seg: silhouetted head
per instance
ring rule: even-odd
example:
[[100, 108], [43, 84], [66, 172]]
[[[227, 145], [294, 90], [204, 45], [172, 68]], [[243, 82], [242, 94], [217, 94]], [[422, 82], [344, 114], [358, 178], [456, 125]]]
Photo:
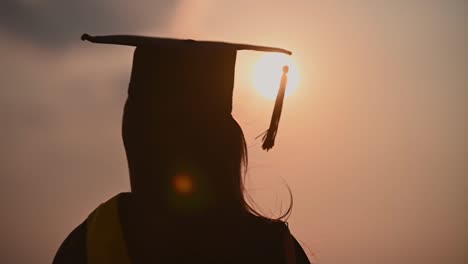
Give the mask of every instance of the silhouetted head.
[[125, 107], [123, 122], [123, 138], [129, 164], [132, 192], [147, 201], [151, 200], [175, 210], [203, 210], [211, 208], [235, 208], [239, 209], [243, 207], [242, 189], [242, 165], [246, 158], [245, 142], [242, 130], [230, 114], [232, 105], [232, 91], [236, 50], [207, 48], [203, 46], [176, 47], [172, 46], [165, 46], [159, 49], [138, 47], [135, 52], [129, 94]]
[[230, 116], [214, 118], [187, 113], [183, 115], [151, 111], [151, 105], [142, 106], [128, 99], [125, 106], [123, 122], [123, 138], [129, 166], [132, 192], [137, 195], [147, 200], [153, 200], [168, 206], [184, 210], [216, 208], [242, 209], [243, 205], [242, 190], [242, 166], [247, 158], [244, 137], [241, 129], [235, 120]]
[[[143, 201], [153, 201], [155, 205], [163, 206], [177, 210], [203, 210], [213, 208], [225, 208], [232, 212], [237, 210], [246, 211], [246, 204], [243, 198], [242, 167], [247, 161], [245, 141], [241, 128], [231, 115], [236, 55], [238, 50], [247, 49], [292, 54], [285, 49], [258, 46], [217, 42], [169, 39], [134, 36], [90, 36], [86, 34], [81, 38], [92, 42], [136, 46], [128, 95], [123, 118], [123, 139], [129, 165], [132, 192], [136, 198], [141, 197]], [[274, 114], [263, 147], [268, 150], [273, 146], [282, 105], [282, 96], [275, 104]]]

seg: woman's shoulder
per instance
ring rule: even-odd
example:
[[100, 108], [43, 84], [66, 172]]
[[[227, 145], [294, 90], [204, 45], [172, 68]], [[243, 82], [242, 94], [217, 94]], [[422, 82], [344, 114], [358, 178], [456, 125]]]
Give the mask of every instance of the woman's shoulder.
[[256, 215], [250, 213], [247, 218], [255, 232], [265, 239], [263, 240], [268, 240], [281, 247], [286, 247], [286, 252], [294, 252], [295, 263], [310, 263], [307, 255], [301, 245], [293, 234], [290, 232], [288, 222], [282, 220], [274, 219], [270, 219], [266, 217]]
[[86, 241], [87, 225], [85, 220], [73, 230], [66, 238], [60, 246], [53, 260], [53, 264], [68, 263], [86, 263]]
[[249, 213], [249, 214], [244, 215], [240, 221], [234, 220], [238, 222], [231, 226], [236, 226], [239, 228], [234, 232], [238, 232], [239, 235], [249, 239], [258, 243], [266, 243], [272, 245], [277, 244], [281, 241], [285, 234], [289, 233], [287, 223], [283, 221], [279, 220], [271, 219]]
[[247, 213], [245, 217], [246, 222], [254, 226], [262, 228], [271, 229], [276, 229], [280, 231], [286, 230], [288, 227], [288, 223], [279, 219], [273, 219], [251, 213]]

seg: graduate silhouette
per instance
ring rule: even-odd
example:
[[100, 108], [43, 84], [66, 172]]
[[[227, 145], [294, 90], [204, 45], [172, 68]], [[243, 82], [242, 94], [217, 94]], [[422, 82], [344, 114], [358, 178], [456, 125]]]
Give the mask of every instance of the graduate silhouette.
[[[247, 150], [242, 130], [231, 114], [236, 51], [246, 49], [292, 54], [284, 49], [229, 43], [143, 37], [139, 36], [91, 36], [84, 34], [81, 39], [97, 43], [117, 44], [135, 46], [133, 65], [127, 100], [124, 109], [122, 135], [128, 161], [131, 187], [131, 193], [120, 193], [96, 208], [81, 225], [71, 232], [59, 248], [53, 263], [114, 263], [119, 264], [142, 263], [309, 263], [306, 254], [290, 232], [285, 222], [264, 217], [255, 212], [244, 200], [243, 172], [247, 164]], [[263, 148], [268, 150], [273, 147], [282, 106], [287, 77], [285, 68], [270, 127], [265, 133]]]

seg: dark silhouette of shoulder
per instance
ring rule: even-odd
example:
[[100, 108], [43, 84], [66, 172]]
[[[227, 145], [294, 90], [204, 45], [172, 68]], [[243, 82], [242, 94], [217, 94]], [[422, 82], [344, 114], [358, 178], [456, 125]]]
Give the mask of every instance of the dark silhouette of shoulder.
[[[229, 259], [229, 263], [286, 263], [284, 253], [285, 249], [284, 242], [286, 237], [290, 236], [294, 250], [296, 263], [310, 263], [306, 254], [300, 244], [290, 232], [286, 222], [275, 220], [271, 220], [266, 218], [248, 214], [243, 217], [224, 221], [209, 222], [209, 226], [200, 227], [205, 230], [197, 230], [203, 233], [203, 237], [195, 236], [195, 239], [204, 240], [209, 240], [211, 252], [199, 252], [198, 256], [190, 256], [190, 258], [197, 258], [202, 259], [207, 255], [212, 260], [204, 263], [216, 262], [221, 263], [225, 257]], [[71, 232], [61, 245], [53, 261], [53, 264], [70, 263], [87, 263], [87, 221], [84, 221]], [[160, 239], [164, 240], [164, 238], [154, 238], [155, 241]], [[178, 262], [172, 263], [182, 263], [182, 259]], [[156, 241], [155, 245], [160, 244]], [[181, 234], [173, 234], [176, 236]]]
[[67, 237], [63, 242], [59, 248], [54, 258], [53, 263], [54, 264], [68, 263], [71, 264], [83, 264], [87, 263], [86, 241], [86, 237], [87, 229], [86, 221], [77, 226]]

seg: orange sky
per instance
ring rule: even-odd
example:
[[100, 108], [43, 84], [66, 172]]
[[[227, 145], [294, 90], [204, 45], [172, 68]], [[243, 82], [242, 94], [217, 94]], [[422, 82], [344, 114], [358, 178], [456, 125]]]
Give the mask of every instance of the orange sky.
[[[158, 20], [158, 6], [153, 6], [154, 19], [143, 6], [127, 10], [119, 0], [105, 15], [114, 14], [122, 24], [115, 28], [102, 22], [83, 28], [64, 18], [64, 24], [76, 30], [71, 41], [65, 38], [60, 47], [48, 48], [50, 42], [19, 34], [19, 25], [0, 28], [0, 45], [0, 75], [3, 87], [0, 99], [4, 129], [0, 189], [2, 218], [0, 250], [0, 263], [49, 263], [62, 239], [100, 203], [118, 192], [129, 190], [126, 162], [120, 137], [121, 114], [130, 72], [132, 48], [93, 45], [79, 41], [79, 34], [138, 33], [160, 36], [231, 41], [283, 47], [291, 50], [300, 68], [301, 81], [296, 92], [286, 99], [275, 148], [267, 154], [254, 138], [268, 127], [273, 102], [260, 96], [251, 85], [253, 65], [261, 54], [253, 52], [239, 52], [237, 64], [233, 114], [243, 128], [249, 145], [250, 163], [247, 182], [250, 193], [266, 214], [278, 211], [281, 203], [288, 204], [284, 181], [291, 187], [294, 197], [293, 213], [289, 221], [294, 235], [314, 252], [319, 263], [467, 263], [468, 215], [466, 210], [468, 181], [467, 100], [468, 36], [466, 31], [468, 6], [460, 1], [326, 1], [212, 1], [181, 1], [168, 8], [166, 22]], [[147, 17], [125, 16], [126, 12], [142, 13]]]

